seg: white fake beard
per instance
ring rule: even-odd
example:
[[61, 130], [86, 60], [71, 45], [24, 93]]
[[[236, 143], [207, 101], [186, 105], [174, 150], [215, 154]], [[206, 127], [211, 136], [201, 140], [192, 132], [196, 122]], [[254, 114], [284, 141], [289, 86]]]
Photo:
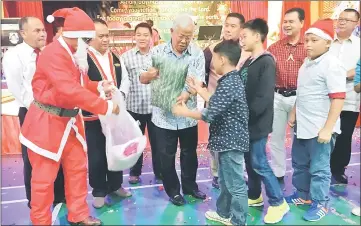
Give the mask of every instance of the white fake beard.
[[87, 52], [88, 46], [80, 37], [78, 40], [78, 47], [76, 53], [74, 54], [74, 58], [77, 65], [78, 65], [79, 69], [82, 74], [87, 74], [89, 66], [87, 60]]

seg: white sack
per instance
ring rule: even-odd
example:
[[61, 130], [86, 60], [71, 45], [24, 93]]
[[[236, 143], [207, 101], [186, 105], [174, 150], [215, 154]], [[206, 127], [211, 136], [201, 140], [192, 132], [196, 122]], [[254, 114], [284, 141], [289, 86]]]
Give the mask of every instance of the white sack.
[[126, 104], [123, 97], [121, 93], [117, 88], [114, 92], [112, 98], [113, 102], [118, 104], [121, 112], [117, 115], [114, 114], [107, 116], [98, 115], [102, 126], [103, 135], [104, 133], [106, 140], [106, 152], [108, 167], [109, 171], [122, 171], [130, 168], [134, 166], [143, 152], [146, 146], [146, 138], [142, 133], [137, 122], [133, 118], [126, 110]]

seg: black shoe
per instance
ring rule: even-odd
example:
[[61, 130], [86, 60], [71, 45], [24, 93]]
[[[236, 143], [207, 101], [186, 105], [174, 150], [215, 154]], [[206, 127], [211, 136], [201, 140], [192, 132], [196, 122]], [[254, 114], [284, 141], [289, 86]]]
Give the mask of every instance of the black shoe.
[[213, 177], [212, 186], [217, 189], [219, 189], [218, 177]]
[[333, 177], [336, 182], [340, 184], [348, 184], [348, 177], [344, 174], [334, 174]]
[[129, 184], [133, 184], [131, 185], [137, 184], [141, 182], [141, 180], [139, 176], [129, 176]]
[[178, 195], [173, 196], [175, 197], [170, 197], [170, 201], [175, 205], [177, 206], [181, 206], [185, 205], [186, 202], [182, 195], [178, 194]]
[[202, 200], [206, 199], [206, 194], [205, 194], [202, 192], [198, 190], [195, 190], [191, 192], [184, 192], [183, 191], [184, 195], [190, 195], [195, 198], [198, 199], [202, 199]]

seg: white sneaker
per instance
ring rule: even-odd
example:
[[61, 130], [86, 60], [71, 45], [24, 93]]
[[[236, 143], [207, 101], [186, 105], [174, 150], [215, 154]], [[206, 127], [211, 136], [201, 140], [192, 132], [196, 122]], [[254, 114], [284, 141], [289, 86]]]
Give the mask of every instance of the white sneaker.
[[231, 223], [229, 218], [227, 219], [220, 216], [219, 216], [217, 212], [213, 211], [208, 211], [205, 213], [205, 217], [209, 220], [224, 224], [225, 225], [233, 226], [232, 225], [232, 223]]
[[354, 215], [359, 216], [360, 216], [360, 207], [357, 207], [353, 209], [352, 212]]

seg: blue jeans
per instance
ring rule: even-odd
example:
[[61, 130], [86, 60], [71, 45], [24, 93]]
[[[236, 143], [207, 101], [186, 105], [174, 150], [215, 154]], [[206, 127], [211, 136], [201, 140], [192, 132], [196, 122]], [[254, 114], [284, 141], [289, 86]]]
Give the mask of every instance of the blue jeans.
[[316, 201], [323, 205], [327, 205], [329, 198], [328, 196], [331, 182], [330, 158], [335, 142], [335, 136], [333, 136], [330, 143], [322, 144], [317, 141], [317, 137], [312, 139], [297, 139], [295, 135], [292, 148], [292, 166], [294, 170], [292, 180], [293, 185], [296, 189], [298, 194], [302, 199]]
[[283, 193], [279, 183], [270, 166], [267, 158], [266, 151], [266, 147], [267, 137], [258, 140], [250, 142], [250, 152], [246, 153], [245, 152], [246, 168], [248, 176], [248, 197], [253, 200], [258, 199], [260, 196], [262, 191], [261, 182], [263, 182], [270, 206], [277, 206], [281, 205], [284, 201]]
[[221, 193], [217, 200], [216, 206], [218, 215], [224, 218], [231, 218], [231, 223], [234, 225], [245, 225], [247, 219], [248, 211], [248, 204], [247, 189], [246, 184], [244, 180], [243, 175], [244, 154], [238, 150], [230, 150], [232, 151], [219, 152], [218, 155], [219, 169], [218, 167], [219, 180], [219, 184]]

